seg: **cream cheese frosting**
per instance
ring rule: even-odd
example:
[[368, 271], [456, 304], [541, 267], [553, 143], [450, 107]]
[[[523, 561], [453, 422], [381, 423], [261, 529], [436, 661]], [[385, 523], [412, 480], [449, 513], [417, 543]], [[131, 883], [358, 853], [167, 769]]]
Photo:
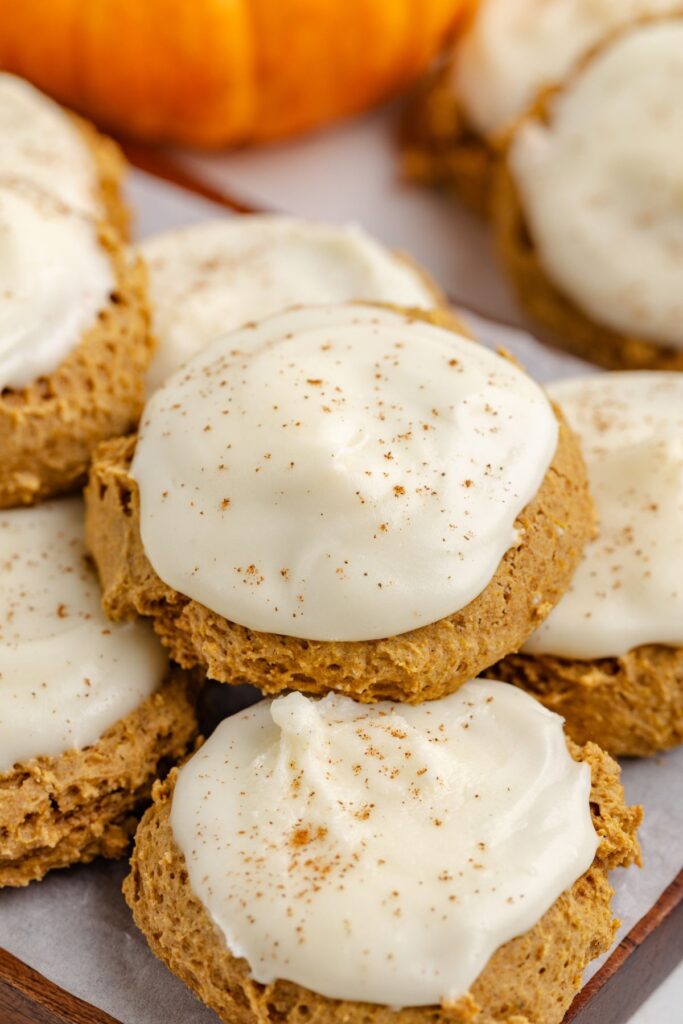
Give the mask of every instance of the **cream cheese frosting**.
[[452, 82], [460, 104], [470, 124], [484, 136], [493, 136], [501, 132], [528, 109], [543, 89], [562, 81], [589, 51], [620, 28], [644, 17], [668, 13], [681, 9], [681, 0], [481, 0], [468, 28], [457, 45], [453, 59]]
[[683, 375], [662, 373], [612, 373], [553, 385], [549, 391], [582, 441], [593, 495], [600, 519], [600, 536], [589, 544], [569, 590], [524, 647], [525, 653], [587, 659], [619, 656], [644, 643], [683, 646]]
[[96, 168], [87, 144], [75, 122], [60, 106], [25, 81], [7, 73], [0, 73], [0, 136], [2, 140], [0, 151], [0, 180], [17, 180], [30, 183], [58, 198], [67, 206], [96, 217], [100, 211], [99, 184]]
[[109, 294], [114, 285], [113, 271], [106, 253], [99, 243], [96, 225], [86, 215], [64, 206], [61, 201], [25, 182], [5, 188], [0, 180], [0, 387], [23, 388], [39, 377], [52, 373], [71, 351], [108, 301]]
[[149, 267], [153, 330], [160, 344], [148, 374], [148, 385], [153, 391], [174, 371], [212, 341], [229, 331], [294, 305], [362, 299], [430, 309], [438, 300], [420, 272], [406, 261], [388, 251], [358, 227], [325, 225], [280, 216], [261, 215], [214, 221], [151, 238], [139, 247]]
[[173, 837], [185, 857], [190, 883], [235, 956], [245, 958], [255, 981], [265, 984], [284, 978], [330, 998], [403, 1006], [432, 1005], [457, 999], [470, 987], [498, 947], [533, 927], [559, 896], [591, 866], [598, 844], [589, 809], [590, 768], [570, 758], [560, 719], [516, 687], [476, 679], [446, 698], [414, 706], [386, 702], [364, 706], [334, 693], [316, 701], [296, 692], [262, 703], [223, 721], [208, 741], [179, 772], [171, 808]]
[[141, 620], [125, 624], [110, 623], [100, 610], [101, 595], [97, 579], [86, 558], [82, 501], [77, 497], [32, 507], [0, 512], [0, 563], [2, 567], [2, 588], [0, 592], [0, 772], [7, 772], [17, 763], [85, 747], [97, 741], [106, 730], [128, 714], [157, 689], [167, 671], [167, 657], [148, 623]]
[[464, 607], [488, 585], [507, 549], [523, 540], [514, 527], [518, 515], [537, 492], [557, 448], [558, 424], [545, 394], [516, 365], [466, 338], [408, 315], [376, 307], [352, 304], [294, 309], [227, 335], [196, 357], [154, 394], [146, 408], [131, 472], [139, 487], [141, 538], [150, 563], [164, 582], [233, 622], [261, 631], [319, 640], [363, 640], [391, 636], [433, 622]]
[[519, 193], [527, 224], [541, 263], [549, 279], [585, 313], [597, 322], [629, 336], [637, 335], [662, 344], [683, 349], [683, 103], [683, 18], [636, 27], [600, 52], [550, 104], [548, 119], [525, 121], [515, 135], [509, 151], [509, 166]]

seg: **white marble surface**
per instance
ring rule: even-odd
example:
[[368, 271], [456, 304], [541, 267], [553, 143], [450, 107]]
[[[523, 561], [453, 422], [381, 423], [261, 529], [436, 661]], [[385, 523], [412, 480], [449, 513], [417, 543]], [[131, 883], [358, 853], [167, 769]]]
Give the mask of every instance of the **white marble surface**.
[[[410, 250], [424, 260], [452, 295], [476, 296], [469, 304], [503, 320], [514, 316], [511, 301], [490, 263], [490, 253], [482, 227], [470, 219], [467, 231], [444, 199], [412, 194], [410, 188], [397, 182], [388, 155], [390, 132], [386, 115], [375, 115], [367, 121], [297, 147], [205, 159], [191, 158], [193, 169], [263, 204], [333, 220], [357, 220], [391, 244]], [[217, 1018], [198, 1004], [181, 983], [155, 960], [133, 925], [119, 890], [126, 866], [102, 863], [57, 873], [25, 890], [0, 892], [0, 944], [72, 992], [105, 1009], [126, 1024], [212, 1024]], [[626, 931], [648, 909], [679, 869], [683, 810], [679, 796], [683, 759], [682, 750], [656, 759], [625, 764], [624, 779], [629, 800], [644, 802], [649, 812], [642, 832], [645, 869], [616, 873], [616, 908]], [[130, 182], [130, 197], [136, 209], [138, 236], [218, 215], [216, 207], [137, 172]], [[473, 318], [472, 326], [490, 345], [506, 344], [542, 381], [586, 371], [586, 365], [542, 347], [528, 335]], [[683, 972], [680, 968], [634, 1017], [631, 1024], [675, 1024], [683, 999]], [[367, 166], [358, 162], [365, 146], [373, 155]]]
[[645, 1002], [632, 1018], [629, 1024], [679, 1024], [683, 1017], [683, 961], [669, 976], [663, 983]]

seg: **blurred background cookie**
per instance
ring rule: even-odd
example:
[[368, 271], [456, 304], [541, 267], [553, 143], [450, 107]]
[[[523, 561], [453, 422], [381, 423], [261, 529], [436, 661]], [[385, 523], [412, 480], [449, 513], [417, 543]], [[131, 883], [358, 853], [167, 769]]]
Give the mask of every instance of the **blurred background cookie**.
[[514, 127], [496, 183], [492, 209], [501, 255], [521, 303], [549, 340], [586, 359], [612, 369], [683, 369], [683, 299], [680, 286], [683, 269], [683, 207], [680, 200], [683, 166], [683, 15], [639, 23], [606, 42]]
[[520, 117], [528, 111], [547, 88], [564, 81], [586, 54], [621, 27], [648, 16], [680, 10], [679, 0], [510, 0], [469, 0], [462, 29], [441, 69], [421, 85], [419, 94], [408, 113], [404, 127], [405, 166], [414, 178], [451, 187], [457, 195], [482, 212], [488, 209], [492, 172], [499, 146]]

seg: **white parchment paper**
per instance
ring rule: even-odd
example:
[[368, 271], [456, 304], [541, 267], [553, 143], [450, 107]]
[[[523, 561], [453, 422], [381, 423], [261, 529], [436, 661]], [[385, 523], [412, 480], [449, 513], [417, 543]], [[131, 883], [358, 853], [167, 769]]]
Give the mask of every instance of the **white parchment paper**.
[[[335, 221], [354, 220], [364, 224], [386, 242], [415, 253], [453, 296], [471, 298], [471, 306], [510, 323], [515, 311], [507, 291], [490, 260], [490, 245], [481, 226], [441, 199], [417, 192], [396, 181], [390, 156], [391, 116], [382, 113], [309, 142], [254, 154], [209, 158], [186, 158], [187, 165], [216, 185], [232, 188], [263, 205]], [[185, 987], [154, 959], [132, 921], [119, 889], [127, 866], [101, 863], [58, 872], [26, 889], [0, 891], [0, 944], [60, 985], [129, 1024], [215, 1024], [217, 1017], [198, 1003]], [[628, 801], [643, 803], [647, 813], [641, 836], [646, 867], [614, 874], [616, 912], [622, 920], [621, 937], [651, 906], [682, 866], [683, 804], [679, 793], [683, 776], [683, 749], [650, 760], [624, 763], [623, 774]], [[137, 211], [139, 236], [225, 214], [213, 205], [140, 173], [133, 174], [129, 195]], [[543, 347], [527, 334], [475, 316], [468, 317], [473, 331], [489, 345], [505, 345], [542, 381], [594, 371], [581, 362]]]
[[[0, 944], [61, 986], [112, 1014], [124, 1024], [216, 1024], [217, 1017], [199, 1004], [181, 983], [156, 960], [133, 924], [119, 888], [127, 870], [124, 864], [101, 863], [57, 872], [23, 890], [0, 891]], [[651, 906], [680, 869], [683, 828], [683, 804], [680, 798], [680, 782], [683, 775], [683, 748], [645, 762], [625, 762], [623, 774], [628, 800], [646, 806], [646, 817], [641, 833], [645, 867], [615, 872], [612, 877], [616, 890], [614, 909], [622, 921], [621, 938]], [[587, 976], [600, 966], [597, 960]]]

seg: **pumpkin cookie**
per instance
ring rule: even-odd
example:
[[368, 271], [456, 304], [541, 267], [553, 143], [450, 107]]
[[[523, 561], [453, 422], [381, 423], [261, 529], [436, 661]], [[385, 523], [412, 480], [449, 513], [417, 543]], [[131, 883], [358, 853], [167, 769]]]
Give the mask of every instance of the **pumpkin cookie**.
[[495, 166], [500, 148], [510, 129], [548, 87], [562, 81], [593, 48], [623, 26], [650, 15], [680, 10], [680, 0], [621, 0], [617, 3], [578, 3], [574, 0], [480, 0], [470, 4], [469, 16], [446, 64], [431, 77], [421, 88], [405, 119], [403, 135], [405, 168], [412, 177], [429, 183], [445, 185], [480, 212], [488, 212]]
[[198, 665], [219, 682], [250, 682], [269, 694], [292, 688], [318, 693], [337, 690], [367, 701], [389, 698], [415, 702], [441, 696], [522, 644], [566, 589], [594, 523], [583, 463], [573, 435], [557, 418], [541, 389], [513, 363], [423, 316], [368, 305], [308, 307], [283, 313], [221, 338], [174, 376], [147, 404], [140, 437], [110, 442], [98, 449], [87, 490], [87, 536], [103, 585], [105, 610], [116, 620], [147, 614], [177, 662], [187, 667]]
[[683, 258], [676, 240], [681, 221], [679, 190], [683, 112], [679, 99], [683, 88], [683, 16], [640, 23], [602, 46], [559, 89], [545, 97], [514, 131], [496, 182], [493, 210], [502, 258], [526, 310], [545, 329], [545, 339], [610, 369], [683, 369], [683, 303], [680, 286]]
[[118, 192], [124, 162], [113, 144], [22, 82], [8, 75], [0, 75], [0, 125], [4, 143], [0, 162], [0, 223], [9, 242], [0, 258], [4, 286], [0, 299], [0, 509], [27, 503], [76, 487], [84, 478], [92, 449], [102, 439], [132, 429], [143, 404], [144, 372], [151, 356], [143, 266], [125, 251], [122, 234], [127, 217]]
[[379, 1024], [448, 1020], [457, 1024], [558, 1024], [580, 985], [583, 967], [610, 946], [617, 924], [611, 914], [608, 870], [640, 860], [636, 832], [642, 813], [625, 805], [617, 764], [592, 743], [580, 749], [564, 739], [561, 719], [508, 685], [476, 680], [445, 699], [417, 706], [384, 703], [368, 707], [334, 694], [316, 702], [296, 692], [261, 704], [224, 721], [193, 758], [154, 790], [154, 803], [141, 822], [124, 894], [154, 953], [226, 1022], [375, 1021]]
[[139, 247], [149, 271], [152, 327], [159, 345], [148, 374], [148, 387], [152, 390], [213, 340], [233, 329], [295, 305], [365, 300], [423, 309], [446, 308], [445, 298], [427, 274], [404, 257], [388, 251], [359, 228], [327, 225], [268, 214], [211, 221], [154, 237]]
[[454, 62], [452, 58], [442, 64], [418, 86], [401, 121], [399, 136], [403, 172], [409, 178], [421, 184], [442, 188], [483, 217], [488, 213], [497, 149], [493, 139], [486, 143], [471, 124], [454, 89]]
[[591, 542], [565, 596], [521, 651], [490, 670], [492, 675], [523, 687], [565, 718], [568, 733], [579, 743], [592, 739], [615, 755], [647, 755], [683, 743], [683, 527], [681, 517], [683, 502], [683, 375], [661, 373], [621, 373], [566, 382], [549, 389], [582, 441], [601, 525], [599, 537]]
[[24, 885], [52, 869], [99, 856], [122, 856], [135, 825], [135, 813], [145, 801], [161, 769], [184, 755], [196, 732], [193, 690], [190, 680], [180, 669], [170, 670], [163, 649], [147, 623], [110, 624], [101, 613], [98, 583], [84, 550], [82, 499], [70, 498], [37, 507], [0, 512], [0, 559], [3, 565], [3, 588], [0, 597], [0, 885]]

